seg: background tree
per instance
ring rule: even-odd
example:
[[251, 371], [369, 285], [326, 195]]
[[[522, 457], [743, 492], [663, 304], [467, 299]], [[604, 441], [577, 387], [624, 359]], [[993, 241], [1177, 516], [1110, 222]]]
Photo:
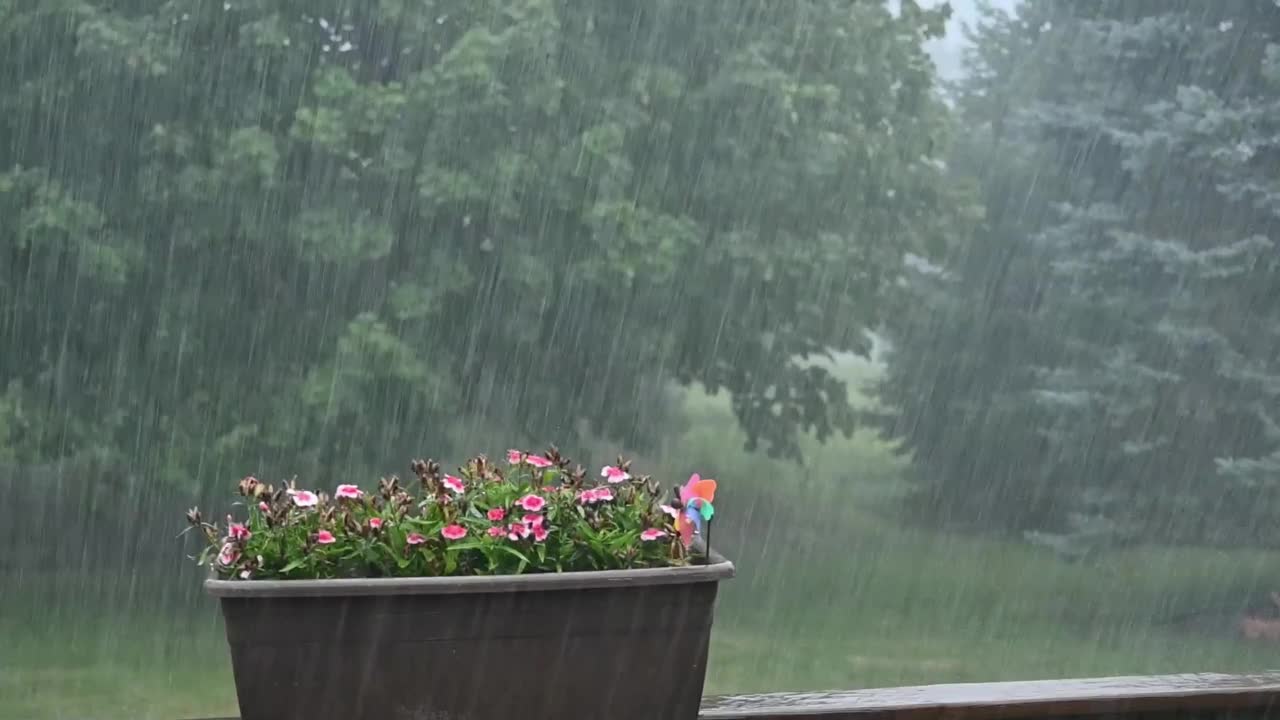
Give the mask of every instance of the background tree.
[[992, 13], [977, 32], [971, 75], [958, 89], [957, 104], [971, 132], [957, 152], [956, 171], [980, 176], [988, 207], [985, 226], [975, 241], [956, 244], [943, 268], [919, 274], [909, 292], [919, 308], [892, 325], [897, 346], [881, 396], [898, 409], [887, 428], [915, 458], [918, 506], [935, 516], [1025, 532], [1073, 555], [1089, 549], [1071, 546], [1119, 538], [1207, 542], [1275, 542], [1280, 401], [1280, 286], [1275, 249], [1280, 198], [1276, 167], [1280, 154], [1280, 9], [1266, 2], [1029, 1], [1013, 16]]
[[668, 424], [664, 390], [671, 381], [728, 390], [750, 439], [778, 455], [796, 457], [796, 432], [848, 430], [853, 422], [842, 384], [804, 359], [831, 350], [865, 350], [864, 329], [878, 323], [882, 291], [899, 275], [903, 254], [939, 248], [954, 199], [935, 161], [946, 129], [921, 41], [940, 31], [944, 12], [833, 0], [777, 4], [654, 2], [630, 4], [527, 0], [343, 1], [253, 0], [191, 4], [174, 0], [0, 2], [0, 228], [5, 260], [0, 266], [0, 459], [32, 463], [95, 450], [129, 460], [139, 472], [223, 478], [251, 467], [329, 474], [379, 469], [426, 448], [445, 449], [477, 418], [515, 429], [535, 441], [571, 441], [581, 429], [640, 446]]

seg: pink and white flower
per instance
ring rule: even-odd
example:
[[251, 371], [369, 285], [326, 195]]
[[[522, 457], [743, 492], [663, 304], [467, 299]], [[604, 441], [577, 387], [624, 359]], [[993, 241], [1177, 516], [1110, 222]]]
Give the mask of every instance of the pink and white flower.
[[536, 542], [541, 542], [545, 541], [549, 534], [549, 530], [541, 524], [532, 527], [533, 536]]
[[674, 519], [679, 518], [680, 514], [678, 510], [673, 507], [669, 505], [664, 504], [660, 505], [660, 509]]
[[415, 532], [409, 534], [406, 538], [406, 543], [409, 545], [416, 545], [424, 543], [427, 540], [424, 536]]
[[529, 494], [519, 499], [518, 504], [525, 510], [531, 512], [539, 512], [545, 507], [546, 503], [545, 499], [535, 494]]
[[341, 484], [336, 487], [335, 497], [356, 500], [361, 498], [363, 494], [361, 490], [356, 485], [350, 484]]
[[529, 537], [532, 533], [532, 529], [523, 523], [510, 523], [507, 528], [507, 535], [510, 540], [515, 541]]
[[318, 496], [313, 492], [305, 490], [290, 490], [289, 493], [295, 505], [299, 507], [314, 507], [318, 502]]
[[383, 524], [383, 518], [379, 517], [373, 517], [368, 519], [368, 523], [371, 529], [378, 530], [382, 528]]
[[660, 529], [654, 528], [649, 528], [641, 532], [640, 539], [646, 542], [657, 540], [666, 536], [666, 532]]
[[526, 454], [517, 450], [507, 450], [507, 459], [510, 464], [519, 464], [524, 461]]
[[525, 462], [537, 469], [543, 469], [551, 467], [553, 464], [550, 460], [542, 456], [529, 454], [525, 458]]
[[500, 522], [506, 518], [506, 510], [502, 508], [492, 508], [487, 511], [487, 518], [493, 522]]
[[457, 524], [450, 524], [442, 528], [440, 532], [443, 537], [448, 540], [459, 540], [466, 536], [468, 531], [465, 527]]
[[490, 537], [497, 538], [503, 537], [508, 532], [505, 528], [499, 525], [495, 525], [488, 528], [487, 532]]
[[619, 467], [613, 466], [604, 466], [601, 471], [601, 477], [606, 478], [609, 483], [616, 484], [624, 482], [632, 478], [630, 475]]
[[258, 504], [258, 508], [261, 512], [265, 513], [269, 512], [270, 508], [267, 502], [261, 500]]
[[465, 485], [462, 479], [451, 475], [444, 475], [442, 483], [450, 490], [456, 494], [462, 494], [465, 490]]
[[611, 489], [607, 487], [601, 487], [581, 491], [577, 497], [577, 501], [581, 504], [594, 504], [600, 502], [613, 500], [614, 496]]
[[328, 530], [321, 530], [316, 533], [315, 542], [321, 545], [333, 544], [336, 540], [335, 536]]
[[239, 559], [240, 554], [236, 547], [231, 543], [227, 543], [222, 546], [218, 556], [218, 562], [224, 566], [231, 566]]
[[246, 540], [250, 538], [252, 534], [245, 524], [241, 523], [231, 523], [228, 527], [228, 535], [231, 540]]
[[534, 514], [527, 514], [522, 517], [522, 522], [526, 525], [532, 528], [542, 527], [544, 523], [544, 518], [542, 515]]

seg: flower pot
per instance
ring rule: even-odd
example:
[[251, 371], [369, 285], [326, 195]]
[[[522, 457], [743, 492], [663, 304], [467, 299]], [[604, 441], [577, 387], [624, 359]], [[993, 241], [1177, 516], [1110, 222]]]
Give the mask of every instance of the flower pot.
[[697, 715], [704, 682], [717, 583], [733, 576], [733, 564], [715, 555], [707, 565], [651, 569], [500, 576], [270, 581], [209, 579], [205, 587], [221, 601], [242, 720], [374, 720], [450, 720], [527, 719], [692, 720]]

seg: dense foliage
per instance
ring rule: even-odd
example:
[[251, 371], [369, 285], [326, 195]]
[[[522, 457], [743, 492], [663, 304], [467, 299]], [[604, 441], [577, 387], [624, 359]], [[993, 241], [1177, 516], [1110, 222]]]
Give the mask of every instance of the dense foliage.
[[[417, 482], [403, 487], [397, 477], [381, 479], [376, 491], [367, 492], [353, 484], [340, 484], [332, 495], [296, 488], [296, 480], [278, 488], [248, 476], [237, 485], [247, 517], [238, 522], [229, 515], [224, 529], [204, 521], [198, 509], [189, 510], [188, 520], [209, 542], [198, 560], [209, 563], [219, 577], [234, 579], [317, 579], [341, 577], [407, 577], [510, 574], [644, 568], [688, 564], [694, 544], [679, 532], [685, 507], [679, 494], [667, 505], [660, 504], [661, 486], [650, 477], [632, 477], [627, 461], [604, 467], [599, 480], [590, 480], [580, 466], [575, 469], [554, 448], [544, 455], [509, 450], [506, 468], [478, 455], [453, 475], [442, 472], [438, 462], [418, 460], [411, 465]], [[689, 509], [700, 519], [713, 512], [708, 497], [702, 507]], [[713, 497], [715, 482], [694, 477], [691, 484], [709, 485]]]
[[669, 426], [664, 390], [672, 381], [728, 391], [751, 444], [795, 458], [797, 432], [849, 430], [853, 421], [843, 385], [803, 359], [832, 350], [862, 350], [905, 254], [940, 248], [953, 203], [939, 163], [945, 120], [921, 42], [940, 31], [943, 12], [843, 0], [618, 3], [535, 0], [312, 1], [22, 0], [0, 3], [0, 424], [0, 458], [28, 464], [94, 450], [122, 458], [137, 472], [211, 480], [253, 462], [337, 480], [424, 445], [449, 448], [477, 417], [538, 441], [588, 431], [639, 446]]
[[887, 426], [914, 455], [918, 506], [932, 517], [1022, 532], [1074, 556], [1128, 540], [1275, 543], [1280, 494], [1280, 257], [1274, 244], [1280, 225], [1280, 6], [1249, 0], [1111, 0], [1086, 3], [1027, 0], [1012, 17], [993, 13], [977, 33], [969, 75], [959, 88], [957, 106], [968, 132], [952, 168], [983, 181], [988, 220], [974, 241], [958, 240], [946, 264], [918, 274], [907, 294], [912, 312], [893, 318], [894, 353], [882, 398], [900, 409]]

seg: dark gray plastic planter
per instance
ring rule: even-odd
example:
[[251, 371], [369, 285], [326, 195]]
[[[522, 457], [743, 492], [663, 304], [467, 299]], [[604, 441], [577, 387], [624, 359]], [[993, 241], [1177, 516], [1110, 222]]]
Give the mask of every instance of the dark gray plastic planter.
[[718, 583], [734, 576], [733, 564], [714, 554], [710, 564], [675, 568], [483, 577], [274, 581], [206, 580], [206, 589], [221, 601], [242, 720], [454, 720], [525, 719], [692, 720], [698, 715]]

